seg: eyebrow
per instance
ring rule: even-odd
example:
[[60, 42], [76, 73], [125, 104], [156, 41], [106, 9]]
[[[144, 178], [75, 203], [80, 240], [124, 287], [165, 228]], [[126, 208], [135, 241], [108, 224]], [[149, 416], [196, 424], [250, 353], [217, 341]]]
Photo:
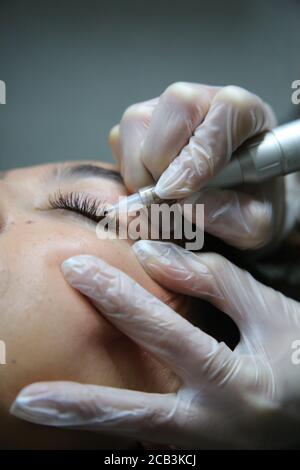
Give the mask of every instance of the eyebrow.
[[101, 166], [90, 164], [80, 164], [76, 165], [69, 165], [55, 168], [52, 175], [53, 177], [57, 177], [57, 176], [65, 178], [84, 178], [91, 177], [104, 178], [124, 184], [123, 178], [119, 172], [115, 170], [106, 168]]

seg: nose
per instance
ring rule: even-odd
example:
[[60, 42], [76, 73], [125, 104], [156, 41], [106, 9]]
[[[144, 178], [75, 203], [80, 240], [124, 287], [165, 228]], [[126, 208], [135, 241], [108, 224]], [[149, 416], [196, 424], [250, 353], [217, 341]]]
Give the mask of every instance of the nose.
[[15, 225], [16, 221], [22, 216], [22, 208], [21, 204], [24, 203], [24, 194], [23, 197], [20, 193], [20, 188], [17, 187], [17, 185], [7, 181], [2, 176], [2, 179], [0, 175], [0, 235], [7, 231], [11, 226]]

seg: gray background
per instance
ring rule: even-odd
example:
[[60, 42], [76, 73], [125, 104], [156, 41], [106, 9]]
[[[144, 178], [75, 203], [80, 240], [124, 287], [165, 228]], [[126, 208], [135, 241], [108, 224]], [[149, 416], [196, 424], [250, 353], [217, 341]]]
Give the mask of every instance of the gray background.
[[97, 159], [112, 160], [106, 137], [110, 128], [119, 120], [124, 109], [130, 104], [159, 95], [169, 83], [180, 80], [219, 84], [237, 84], [256, 92], [273, 105], [280, 121], [288, 120], [296, 111], [291, 102], [291, 81], [300, 78], [300, 4], [297, 0], [227, 1], [130, 1], [68, 1], [0, 0], [0, 78], [7, 84], [7, 104], [0, 106], [0, 169], [46, 162], [73, 159]]

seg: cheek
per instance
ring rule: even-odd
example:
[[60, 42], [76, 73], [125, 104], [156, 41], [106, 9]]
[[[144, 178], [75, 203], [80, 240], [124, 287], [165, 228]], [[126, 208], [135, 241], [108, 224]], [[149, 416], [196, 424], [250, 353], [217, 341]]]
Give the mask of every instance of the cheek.
[[[15, 233], [11, 232], [1, 239], [0, 251], [6, 255], [0, 257], [7, 260], [1, 267], [6, 286], [0, 301], [1, 316], [0, 320], [1, 338], [7, 343], [8, 357], [8, 366], [0, 369], [1, 377], [0, 384], [1, 396], [9, 404], [21, 388], [29, 383], [46, 380], [67, 380], [124, 387], [124, 377], [134, 383], [141, 380], [140, 376], [129, 379], [135, 370], [145, 370], [145, 363], [135, 345], [103, 318], [85, 298], [69, 286], [62, 275], [60, 267], [62, 262], [69, 257], [78, 254], [91, 254], [99, 257], [130, 275], [148, 290], [168, 303], [172, 302], [173, 296], [153, 282], [137, 261], [127, 242], [122, 240], [98, 240], [92, 232], [66, 224], [51, 224], [36, 222]], [[120, 364], [122, 364], [122, 377], [120, 377]]]
[[87, 336], [99, 337], [103, 343], [113, 340], [120, 336], [119, 331], [114, 328], [100, 315], [96, 312], [89, 302], [66, 282], [61, 271], [61, 265], [63, 261], [72, 256], [80, 254], [89, 254], [97, 256], [117, 268], [126, 273], [154, 295], [166, 303], [170, 304], [176, 309], [177, 296], [162, 288], [149, 277], [138, 261], [126, 240], [99, 240], [93, 232], [71, 224], [55, 223], [42, 221], [20, 228], [6, 238], [6, 246], [2, 246], [2, 252], [8, 253], [6, 263], [5, 273], [1, 278], [8, 287], [5, 297], [12, 311], [16, 310], [16, 300], [21, 309], [22, 315], [27, 316], [30, 321], [41, 323], [41, 314], [45, 323], [51, 323], [54, 330], [58, 324], [69, 339], [72, 330], [86, 332]]
[[3, 275], [0, 279], [6, 279], [6, 288], [0, 300], [1, 317], [0, 322], [1, 338], [7, 345], [7, 367], [0, 369], [3, 387], [0, 383], [1, 395], [8, 404], [12, 400], [20, 388], [32, 382], [44, 380], [72, 380], [97, 383], [116, 384], [118, 378], [109, 353], [110, 345], [119, 339], [123, 335], [103, 318], [90, 304], [87, 300], [71, 287], [64, 279], [60, 270], [60, 263], [68, 257], [82, 252], [90, 253], [93, 245], [86, 234], [84, 238], [79, 235], [73, 236], [64, 230], [52, 236], [48, 233], [45, 237], [45, 226], [39, 231], [37, 223], [35, 229], [23, 231], [22, 237], [6, 237], [5, 242], [1, 241], [1, 252], [7, 253], [6, 262], [2, 264], [1, 270]]
[[171, 293], [152, 280], [138, 261], [131, 247], [133, 243], [132, 241], [116, 239], [108, 240], [99, 240], [93, 231], [90, 232], [81, 228], [65, 226], [61, 228], [61, 232], [57, 231], [53, 239], [49, 237], [44, 246], [46, 253], [47, 263], [54, 267], [54, 270], [58, 270], [61, 277], [60, 267], [63, 261], [72, 256], [76, 255], [85, 254], [97, 256], [113, 266], [124, 272], [135, 280], [148, 291], [166, 303], [170, 303], [176, 307], [176, 302], [177, 296]]

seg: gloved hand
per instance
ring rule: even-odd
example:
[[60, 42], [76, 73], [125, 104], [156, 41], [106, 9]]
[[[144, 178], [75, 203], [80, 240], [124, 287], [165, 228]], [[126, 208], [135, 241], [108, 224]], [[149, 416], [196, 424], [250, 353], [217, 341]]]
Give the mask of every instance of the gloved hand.
[[[130, 106], [125, 112], [119, 125], [115, 126], [110, 133], [110, 143], [127, 187], [132, 192], [157, 180], [156, 191], [161, 198], [184, 198], [199, 190], [229, 161], [232, 154], [245, 140], [275, 126], [276, 120], [272, 109], [257, 96], [237, 86], [216, 87], [199, 84], [179, 82], [168, 87], [160, 97]], [[285, 195], [283, 177], [250, 189], [246, 187], [235, 190], [204, 190], [197, 202], [205, 204], [205, 230], [230, 244], [242, 249], [257, 249], [268, 244], [274, 245], [281, 237], [285, 218]]]
[[278, 448], [299, 446], [300, 412], [300, 347], [300, 304], [255, 281], [248, 272], [242, 271], [220, 256], [213, 254], [196, 255], [169, 243], [140, 241], [134, 245], [135, 252], [149, 273], [163, 285], [172, 290], [207, 300], [232, 317], [240, 329], [241, 339], [235, 350], [231, 351], [224, 343], [220, 343], [191, 324], [123, 273], [92, 256], [76, 256], [64, 262], [63, 271], [68, 281], [91, 300], [112, 323], [137, 343], [171, 368], [182, 379], [178, 393], [156, 394], [64, 382], [30, 385], [21, 392], [12, 407], [12, 413], [33, 422], [61, 427], [71, 427], [120, 434], [136, 439], [176, 445], [183, 448]]

